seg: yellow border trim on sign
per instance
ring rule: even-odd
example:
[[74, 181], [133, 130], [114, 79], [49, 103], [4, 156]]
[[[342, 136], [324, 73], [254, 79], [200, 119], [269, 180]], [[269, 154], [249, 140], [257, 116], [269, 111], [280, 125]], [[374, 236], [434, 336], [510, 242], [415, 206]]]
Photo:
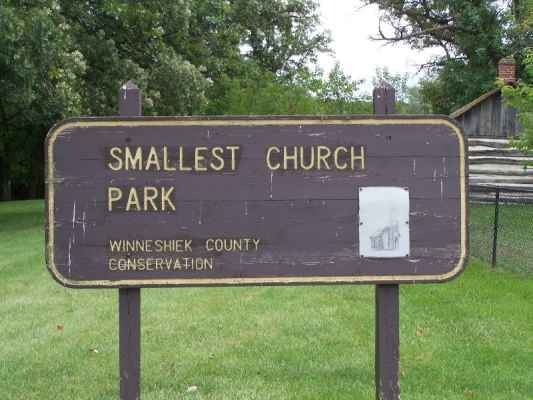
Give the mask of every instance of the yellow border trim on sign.
[[[340, 118], [322, 119], [231, 119], [227, 120], [217, 119], [145, 119], [141, 118], [136, 119], [106, 120], [86, 120], [67, 122], [59, 125], [51, 130], [48, 136], [46, 152], [48, 157], [47, 174], [48, 229], [47, 252], [47, 264], [54, 277], [65, 286], [74, 287], [99, 287], [174, 286], [230, 285], [312, 283], [347, 283], [368, 282], [372, 283], [387, 282], [395, 282], [402, 283], [432, 281], [446, 281], [457, 275], [463, 270], [467, 255], [467, 206], [466, 157], [464, 137], [460, 128], [445, 117], [423, 118], [397, 118], [393, 117], [383, 118], [366, 117], [359, 119], [344, 119]], [[415, 125], [444, 125], [449, 127], [456, 135], [459, 142], [461, 211], [461, 237], [460, 244], [461, 248], [459, 261], [452, 270], [444, 274], [436, 275], [387, 275], [276, 277], [246, 278], [200, 278], [154, 279], [132, 280], [128, 279], [120, 280], [107, 280], [75, 281], [67, 278], [60, 274], [55, 265], [54, 258], [54, 228], [55, 224], [54, 207], [54, 159], [53, 148], [56, 138], [70, 129], [81, 127], [106, 126], [122, 126], [127, 127], [148, 126], [221, 126], [318, 125], [392, 125], [392, 124]]]

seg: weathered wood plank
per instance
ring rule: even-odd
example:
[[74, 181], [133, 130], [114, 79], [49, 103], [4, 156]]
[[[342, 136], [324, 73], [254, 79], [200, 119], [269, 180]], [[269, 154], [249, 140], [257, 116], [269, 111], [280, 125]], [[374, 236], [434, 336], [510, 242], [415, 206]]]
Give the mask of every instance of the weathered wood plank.
[[[447, 120], [432, 117], [387, 119], [363, 117], [349, 120], [307, 119], [289, 120], [229, 119], [225, 120], [153, 119], [116, 120], [104, 119], [83, 120], [58, 128], [49, 137], [49, 154], [53, 167], [47, 179], [51, 209], [49, 235], [53, 240], [53, 251], [49, 263], [57, 278], [70, 286], [179, 285], [257, 283], [281, 284], [298, 282], [298, 277], [306, 278], [302, 282], [354, 282], [439, 281], [448, 279], [460, 271], [466, 252], [466, 166], [465, 145], [459, 131]], [[358, 224], [359, 188], [367, 186], [393, 186], [409, 188], [411, 245], [410, 257], [386, 260], [373, 260], [360, 257]], [[186, 252], [160, 251], [155, 253], [111, 250], [110, 241], [191, 240]], [[294, 165], [289, 153], [286, 170], [280, 149], [276, 158], [267, 159], [270, 146], [290, 150], [299, 145], [309, 152], [303, 163], [312, 161], [311, 152], [326, 146], [330, 164], [318, 170], [316, 160], [309, 171]], [[260, 240], [255, 250], [208, 251], [206, 241], [215, 239]], [[117, 266], [141, 258], [187, 262], [186, 257], [197, 261], [203, 265], [170, 267], [159, 265], [133, 270]], [[206, 155], [212, 147], [239, 146], [238, 151], [217, 158], [212, 154], [201, 162], [225, 162], [224, 168], [207, 170], [195, 162], [200, 147]], [[114, 148], [124, 152], [131, 148], [130, 158], [138, 157], [143, 160], [130, 161], [131, 170], [124, 170], [125, 158], [118, 161]], [[353, 169], [348, 168], [347, 148], [353, 149]], [[339, 148], [344, 157], [333, 162], [333, 149]], [[112, 202], [109, 187], [119, 194]], [[170, 189], [165, 203], [162, 188]]]
[[[119, 290], [119, 349], [120, 379], [120, 394], [121, 400], [140, 400], [140, 359], [141, 347], [140, 338], [141, 334], [140, 321], [141, 296], [140, 289], [135, 287], [123, 288]], [[119, 91], [119, 115], [142, 115], [142, 107], [141, 92], [135, 84], [130, 81], [123, 85]], [[72, 260], [68, 260], [69, 264]]]

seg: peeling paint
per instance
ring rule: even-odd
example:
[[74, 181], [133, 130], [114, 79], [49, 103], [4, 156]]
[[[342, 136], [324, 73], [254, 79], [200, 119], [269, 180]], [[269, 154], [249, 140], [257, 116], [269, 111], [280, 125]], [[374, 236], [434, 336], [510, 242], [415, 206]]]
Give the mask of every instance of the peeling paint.
[[72, 228], [74, 231], [76, 219], [76, 201], [74, 201], [73, 204], [72, 221]]
[[320, 265], [320, 261], [311, 261], [307, 262], [303, 262], [302, 264], [306, 265], [307, 266], [311, 266]]
[[273, 197], [273, 192], [272, 194], [273, 188], [273, 172], [270, 173], [270, 177], [269, 194], [269, 198], [272, 199]]
[[70, 277], [71, 275], [71, 248], [72, 244], [71, 239], [69, 239], [68, 250], [68, 261], [67, 259], [68, 271]]

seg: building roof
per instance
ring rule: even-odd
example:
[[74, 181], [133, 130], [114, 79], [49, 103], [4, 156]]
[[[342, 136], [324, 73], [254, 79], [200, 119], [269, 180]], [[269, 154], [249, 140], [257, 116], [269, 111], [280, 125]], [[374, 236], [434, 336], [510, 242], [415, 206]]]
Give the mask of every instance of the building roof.
[[500, 88], [496, 88], [482, 95], [471, 102], [451, 113], [450, 116], [452, 118], [457, 118], [459, 117], [471, 109], [490, 97], [500, 92], [501, 90]]

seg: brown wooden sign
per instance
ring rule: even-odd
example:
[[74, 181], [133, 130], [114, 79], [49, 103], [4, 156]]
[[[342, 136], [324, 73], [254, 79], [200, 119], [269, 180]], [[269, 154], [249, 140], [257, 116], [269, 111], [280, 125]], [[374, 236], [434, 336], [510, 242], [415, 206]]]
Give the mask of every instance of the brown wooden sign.
[[467, 185], [465, 143], [460, 128], [446, 117], [364, 117], [194, 118], [88, 118], [63, 121], [49, 132], [46, 145], [47, 167], [47, 261], [50, 272], [61, 284], [71, 287], [115, 287], [332, 283], [386, 283], [439, 282], [451, 279], [463, 270], [467, 254]]

